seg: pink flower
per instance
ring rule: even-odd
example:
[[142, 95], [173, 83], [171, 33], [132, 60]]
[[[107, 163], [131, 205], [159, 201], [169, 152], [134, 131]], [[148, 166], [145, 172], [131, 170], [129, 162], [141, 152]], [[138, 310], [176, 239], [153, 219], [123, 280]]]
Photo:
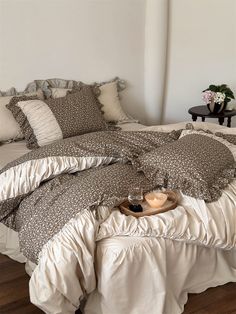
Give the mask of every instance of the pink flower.
[[203, 92], [202, 97], [205, 103], [208, 104], [210, 104], [213, 100], [214, 102], [215, 92], [209, 90], [205, 90], [207, 91]]

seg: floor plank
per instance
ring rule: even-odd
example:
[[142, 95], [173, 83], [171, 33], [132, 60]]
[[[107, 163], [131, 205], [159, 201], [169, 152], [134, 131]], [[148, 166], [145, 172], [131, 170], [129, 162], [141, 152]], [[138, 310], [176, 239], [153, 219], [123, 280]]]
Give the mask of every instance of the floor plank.
[[[42, 311], [31, 304], [29, 300], [29, 295], [28, 284], [29, 278], [24, 269], [24, 265], [16, 262], [3, 255], [0, 254], [0, 314], [42, 314]], [[231, 283], [215, 288], [211, 288], [200, 294], [193, 294], [189, 296], [188, 304], [186, 304], [184, 314], [236, 314], [236, 283]], [[76, 314], [80, 313], [78, 310]], [[167, 313], [171, 314], [175, 313]]]
[[188, 303], [185, 305], [185, 309], [184, 314], [236, 314], [236, 283], [228, 283], [228, 284], [214, 288], [207, 289], [206, 291], [200, 294], [193, 294], [189, 295]]

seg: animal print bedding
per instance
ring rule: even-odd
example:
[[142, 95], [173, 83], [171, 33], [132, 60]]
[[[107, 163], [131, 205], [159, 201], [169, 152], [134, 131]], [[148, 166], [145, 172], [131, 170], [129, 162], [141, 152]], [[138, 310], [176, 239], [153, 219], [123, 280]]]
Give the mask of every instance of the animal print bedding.
[[175, 133], [139, 132], [117, 132], [107, 131], [88, 134], [62, 140], [35, 150], [8, 164], [0, 173], [0, 221], [14, 230], [18, 231], [21, 249], [25, 256], [34, 262], [38, 261], [39, 254], [43, 246], [72, 218], [79, 212], [95, 208], [99, 205], [106, 205], [112, 207], [126, 197], [130, 186], [141, 185], [147, 191], [156, 187], [141, 173], [137, 173], [128, 161], [141, 154], [168, 143], [175, 141], [177, 137]]
[[[120, 131], [105, 131], [91, 133], [59, 141], [32, 151], [7, 165], [0, 173], [0, 222], [18, 232], [21, 249], [24, 255], [33, 262], [37, 263], [43, 246], [66, 225], [66, 223], [78, 214], [88, 210], [96, 210], [98, 205], [103, 205], [111, 208], [117, 205], [127, 197], [129, 188], [139, 185], [143, 187], [144, 192], [152, 190], [159, 186], [159, 181], [145, 175], [142, 171], [138, 172], [132, 164], [136, 159], [158, 150], [167, 147], [178, 140], [180, 132], [167, 133], [151, 131], [134, 131], [130, 132]], [[149, 162], [152, 167], [153, 157]], [[165, 167], [159, 163], [158, 167]]]

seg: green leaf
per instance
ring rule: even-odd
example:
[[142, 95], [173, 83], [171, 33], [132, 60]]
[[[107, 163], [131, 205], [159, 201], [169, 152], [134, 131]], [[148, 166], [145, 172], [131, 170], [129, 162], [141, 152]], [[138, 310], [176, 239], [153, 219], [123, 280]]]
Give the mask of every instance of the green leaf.
[[223, 93], [227, 93], [231, 90], [227, 87], [228, 86], [224, 84], [220, 86], [219, 91]]
[[233, 99], [234, 99], [234, 95], [232, 91], [230, 89], [227, 93], [227, 97], [229, 97]]
[[209, 88], [208, 89], [212, 91], [217, 92], [217, 86], [215, 85], [209, 85]]

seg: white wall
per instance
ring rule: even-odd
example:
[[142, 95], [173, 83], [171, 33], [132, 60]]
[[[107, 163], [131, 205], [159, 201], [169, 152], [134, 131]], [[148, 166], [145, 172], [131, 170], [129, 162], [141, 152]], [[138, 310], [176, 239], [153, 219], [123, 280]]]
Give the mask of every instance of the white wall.
[[[0, 0], [0, 90], [9, 89], [12, 85], [22, 90], [27, 83], [34, 79], [55, 77], [82, 80], [86, 82], [105, 80], [118, 75], [129, 82], [128, 88], [123, 94], [122, 100], [125, 110], [143, 122], [154, 123], [160, 122], [164, 105], [164, 118], [162, 123], [167, 123], [191, 119], [187, 111], [190, 106], [201, 104], [201, 91], [211, 83], [227, 83], [236, 92], [236, 0]], [[166, 22], [168, 2], [170, 6], [170, 18], [168, 48], [168, 63], [167, 80], [165, 81]]]
[[165, 93], [166, 74], [168, 38], [168, 26], [169, 4], [169, 0], [147, 0], [146, 5], [145, 41], [144, 80], [144, 85], [145, 105], [147, 121], [151, 124], [157, 124], [163, 119], [163, 104]]
[[123, 101], [127, 111], [143, 121], [145, 115], [143, 86], [144, 82], [144, 60], [145, 0], [0, 0], [0, 89], [4, 90], [14, 86], [22, 90], [28, 82], [37, 79], [57, 77], [61, 78], [82, 80], [86, 82], [100, 81], [110, 79], [117, 75], [129, 81], [129, 88], [123, 94]]
[[[189, 107], [202, 104], [201, 91], [209, 86], [210, 83], [220, 84], [225, 82], [233, 89], [236, 97], [236, 0], [172, 0], [170, 7], [170, 21], [169, 56], [168, 69], [167, 92], [164, 123], [168, 123], [190, 119], [190, 117], [187, 111]], [[236, 127], [236, 117], [232, 119]]]

